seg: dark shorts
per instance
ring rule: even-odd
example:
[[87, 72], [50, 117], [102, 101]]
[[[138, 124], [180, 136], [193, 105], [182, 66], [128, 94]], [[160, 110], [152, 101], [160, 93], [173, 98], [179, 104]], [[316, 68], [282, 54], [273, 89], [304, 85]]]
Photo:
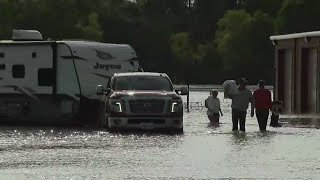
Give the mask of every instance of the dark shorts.
[[266, 131], [266, 129], [269, 113], [269, 109], [256, 109], [256, 115], [258, 122], [260, 131]]
[[232, 120], [233, 126], [232, 131], [234, 131], [238, 130], [238, 124], [240, 124], [240, 130], [244, 132], [245, 132], [245, 128], [246, 114], [248, 112], [244, 111], [240, 111], [235, 109], [232, 109]]
[[208, 117], [210, 121], [210, 123], [218, 124], [219, 122], [220, 114], [219, 113], [215, 113], [212, 115], [208, 115]]

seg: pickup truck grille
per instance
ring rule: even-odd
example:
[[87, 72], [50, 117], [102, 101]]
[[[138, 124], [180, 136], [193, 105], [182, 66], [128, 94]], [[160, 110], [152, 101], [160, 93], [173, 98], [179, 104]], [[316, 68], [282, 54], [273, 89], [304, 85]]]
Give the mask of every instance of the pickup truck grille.
[[130, 109], [132, 113], [161, 113], [163, 112], [164, 104], [164, 100], [131, 100], [130, 102], [129, 100]]
[[162, 124], [166, 123], [165, 122], [165, 120], [163, 119], [128, 119], [128, 123], [130, 124], [134, 124], [147, 123]]

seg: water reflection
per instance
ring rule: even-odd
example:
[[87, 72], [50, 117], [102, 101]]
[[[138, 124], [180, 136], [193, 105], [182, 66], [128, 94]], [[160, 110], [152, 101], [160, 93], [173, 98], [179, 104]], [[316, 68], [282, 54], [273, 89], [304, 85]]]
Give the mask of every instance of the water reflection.
[[231, 141], [233, 146], [247, 146], [251, 147], [260, 146], [268, 146], [269, 143], [273, 142], [273, 138], [275, 138], [277, 134], [277, 132], [267, 130], [269, 131], [261, 132], [258, 131], [254, 132], [246, 132], [236, 131], [232, 131]]
[[[246, 133], [232, 132], [232, 125], [230, 107], [230, 100], [220, 100], [224, 114], [221, 118], [219, 127], [210, 126], [205, 110], [192, 110], [184, 115], [184, 134], [172, 134], [152, 132], [130, 132], [110, 133], [104, 130], [75, 128], [43, 127], [0, 127], [0, 179], [131, 179], [218, 179], [225, 178], [234, 179], [238, 178], [253, 179], [262, 179], [266, 178], [277, 179], [319, 179], [320, 173], [318, 164], [320, 160], [320, 148], [319, 124], [319, 120], [313, 119], [298, 122], [283, 119], [284, 126], [278, 128], [268, 127], [266, 132], [260, 132], [256, 119], [248, 116], [246, 123]], [[190, 100], [199, 101], [204, 101], [208, 94], [207, 92], [192, 92]], [[218, 97], [222, 98], [221, 92]]]
[[293, 117], [287, 118], [289, 117], [284, 117], [282, 118], [281, 119], [282, 124], [283, 122], [284, 127], [288, 127], [305, 128], [314, 128], [319, 129], [320, 127], [320, 118], [308, 117]]
[[247, 134], [245, 132], [233, 131], [232, 133], [233, 137], [232, 135], [235, 144], [239, 144], [239, 143], [243, 144], [242, 143], [247, 141], [248, 139]]
[[82, 129], [69, 129], [61, 128], [63, 129], [44, 127], [45, 128], [37, 127], [40, 129], [34, 128], [3, 128], [0, 129], [0, 149], [9, 151], [16, 150], [49, 149], [67, 149], [96, 148], [94, 149], [103, 148], [109, 148], [113, 146], [131, 147], [133, 145], [140, 148], [149, 146], [168, 147], [172, 145], [176, 145], [183, 140], [183, 134], [179, 134], [152, 132], [147, 133], [143, 132], [110, 133], [106, 131], [90, 131]]

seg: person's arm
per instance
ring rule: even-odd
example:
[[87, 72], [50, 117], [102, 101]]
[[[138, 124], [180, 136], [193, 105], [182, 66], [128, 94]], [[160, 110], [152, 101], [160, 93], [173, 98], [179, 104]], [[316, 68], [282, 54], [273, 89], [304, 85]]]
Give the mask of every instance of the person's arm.
[[[258, 92], [254, 91], [253, 95], [252, 99], [253, 97], [254, 103], [256, 100], [256, 93]], [[250, 99], [251, 107], [252, 105], [251, 101]], [[254, 106], [254, 108], [255, 108], [255, 107]]]
[[220, 115], [223, 116], [223, 114], [221, 108], [219, 108]]
[[221, 106], [220, 99], [217, 98], [217, 101], [219, 109], [220, 115], [223, 116], [222, 109], [221, 111]]
[[205, 101], [205, 107], [208, 108], [207, 102], [207, 98]]
[[268, 91], [268, 102], [269, 110], [272, 110], [272, 100], [271, 93], [272, 92]]
[[255, 99], [251, 92], [250, 91], [250, 95], [251, 95], [249, 99], [251, 106], [251, 117], [255, 116], [254, 115], [255, 103]]

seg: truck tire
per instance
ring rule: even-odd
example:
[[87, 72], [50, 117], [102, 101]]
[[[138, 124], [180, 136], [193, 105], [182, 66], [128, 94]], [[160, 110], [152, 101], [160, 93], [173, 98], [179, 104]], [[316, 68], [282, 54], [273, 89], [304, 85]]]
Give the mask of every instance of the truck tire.
[[106, 126], [106, 118], [105, 107], [103, 102], [95, 102], [95, 106], [93, 107], [96, 107], [96, 128], [100, 128], [99, 129], [107, 127]]
[[175, 133], [180, 134], [184, 133], [183, 127], [175, 129]]
[[105, 119], [104, 128], [108, 130], [109, 129], [108, 116], [105, 112]]
[[81, 104], [80, 111], [80, 122], [84, 127], [97, 128], [104, 128], [105, 122], [105, 105], [102, 101], [96, 100], [84, 99]]
[[174, 128], [169, 130], [169, 133], [176, 134], [183, 134], [184, 130], [183, 131], [183, 127], [179, 128]]

